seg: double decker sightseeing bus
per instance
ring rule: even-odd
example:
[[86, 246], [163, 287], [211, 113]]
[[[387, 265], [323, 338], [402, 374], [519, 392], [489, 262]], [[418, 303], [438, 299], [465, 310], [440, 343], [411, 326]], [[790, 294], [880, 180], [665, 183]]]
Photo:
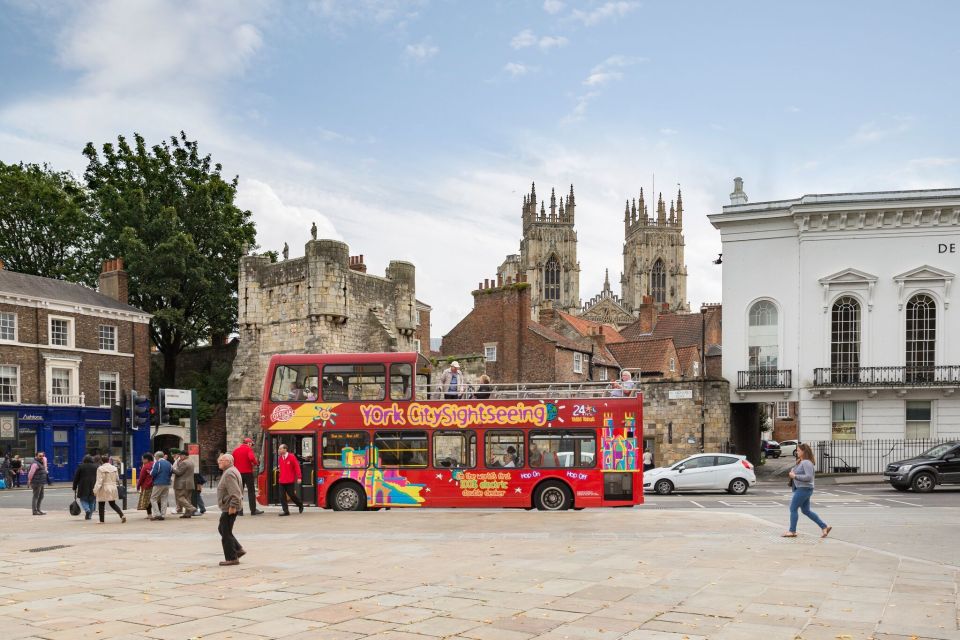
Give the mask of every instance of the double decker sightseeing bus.
[[630, 506], [642, 503], [642, 399], [638, 397], [607, 397], [604, 387], [592, 384], [494, 385], [487, 398], [445, 399], [430, 383], [430, 363], [417, 353], [360, 353], [354, 354], [276, 355], [271, 358], [265, 379], [261, 415], [263, 464], [258, 480], [262, 504], [280, 502], [276, 472], [277, 448], [283, 443], [300, 460], [303, 479], [300, 490], [304, 503], [341, 511], [402, 507], [507, 507], [555, 510], [590, 507]]

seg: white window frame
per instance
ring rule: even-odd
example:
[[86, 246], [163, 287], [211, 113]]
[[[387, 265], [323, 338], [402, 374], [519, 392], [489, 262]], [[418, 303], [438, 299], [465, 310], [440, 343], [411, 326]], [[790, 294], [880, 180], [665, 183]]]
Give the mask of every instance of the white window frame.
[[[48, 318], [48, 346], [71, 349], [75, 347], [75, 319], [71, 317], [50, 315]], [[55, 344], [53, 341], [53, 333], [52, 328], [54, 320], [59, 320], [67, 322], [67, 344], [63, 345]]]
[[13, 338], [4, 338], [0, 335], [0, 342], [10, 342], [14, 343], [18, 342], [18, 314], [15, 312], [10, 312], [2, 311], [0, 314], [0, 319], [4, 316], [11, 316], [13, 320]]
[[692, 364], [692, 376], [695, 377], [699, 377], [700, 373], [700, 363], [698, 360], [694, 360]]
[[21, 386], [20, 369], [19, 365], [7, 364], [0, 364], [0, 367], [9, 367], [14, 370], [15, 382], [14, 400], [6, 400], [0, 399], [0, 404], [20, 404], [21, 392]]
[[484, 356], [486, 362], [497, 362], [497, 343], [484, 343]]
[[599, 381], [603, 382], [608, 381], [609, 377], [608, 370], [606, 367], [600, 367], [598, 377]]
[[422, 352], [421, 351], [421, 340], [415, 338], [414, 343], [414, 350], [418, 353]]
[[[97, 339], [98, 337], [98, 349], [101, 351], [115, 353], [119, 351], [118, 338], [118, 327], [115, 325], [100, 324], [98, 327]], [[112, 330], [112, 336], [113, 348], [111, 349], [103, 347], [102, 329], [108, 329]]]
[[[100, 371], [98, 377], [98, 401], [100, 407], [109, 407], [120, 401], [120, 377], [119, 372], [106, 372]], [[115, 386], [114, 394], [114, 402], [103, 404], [103, 390], [100, 385], [106, 380], [103, 379], [107, 376], [110, 376]]]
[[[46, 399], [45, 404], [52, 404], [51, 399], [53, 395], [53, 369], [65, 369], [69, 371], [69, 384], [71, 393], [67, 396], [68, 400], [62, 404], [69, 406], [71, 405], [75, 406], [84, 404], [83, 395], [80, 391], [79, 380], [79, 372], [81, 361], [79, 357], [62, 356], [64, 357], [45, 357]], [[99, 404], [99, 397], [97, 401]]]
[[919, 439], [930, 439], [935, 437], [935, 419], [936, 403], [932, 400], [909, 400], [904, 402], [904, 439], [909, 439], [908, 433], [908, 426], [912, 423], [920, 423], [925, 421], [915, 421], [907, 420], [906, 417], [907, 406], [908, 402], [925, 402], [929, 404], [930, 408], [929, 420], [927, 421], [928, 427], [928, 431], [927, 435]]
[[669, 372], [671, 373], [675, 373], [676, 371], [676, 362], [675, 358], [670, 358], [668, 364]]
[[777, 419], [785, 419], [790, 417], [790, 412], [789, 401], [777, 401], [776, 403], [775, 414]]
[[583, 354], [579, 352], [574, 352], [573, 357], [573, 372], [579, 374], [583, 374]]

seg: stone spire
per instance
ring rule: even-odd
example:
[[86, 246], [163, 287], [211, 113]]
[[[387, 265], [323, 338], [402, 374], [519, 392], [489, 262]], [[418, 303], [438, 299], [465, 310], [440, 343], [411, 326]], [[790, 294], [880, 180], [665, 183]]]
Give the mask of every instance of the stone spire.
[[609, 268], [605, 269], [605, 279], [603, 288], [603, 292], [611, 292], [609, 277]]
[[661, 226], [665, 225], [666, 221], [666, 210], [664, 202], [662, 197], [662, 193], [659, 194], [657, 209], [657, 224]]
[[682, 219], [683, 217], [683, 213], [682, 196], [681, 191], [678, 186], [678, 191], [676, 203], [676, 226], [682, 227], [683, 223]]
[[551, 198], [550, 213], [551, 219], [556, 219], [557, 213], [557, 203], [555, 193], [555, 191], [552, 187], [551, 192]]
[[574, 222], [575, 210], [575, 205], [574, 188], [572, 183], [571, 185], [569, 194], [567, 200], [567, 212], [569, 217], [569, 221], [572, 223]]
[[668, 218], [670, 225], [675, 225], [675, 208], [674, 203], [671, 199], [669, 213], [669, 218]]

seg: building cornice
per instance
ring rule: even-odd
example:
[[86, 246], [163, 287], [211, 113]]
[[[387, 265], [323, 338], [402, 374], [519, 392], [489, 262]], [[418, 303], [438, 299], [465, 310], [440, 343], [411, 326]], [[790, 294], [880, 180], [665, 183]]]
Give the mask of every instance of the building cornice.
[[152, 315], [144, 312], [135, 312], [96, 306], [54, 300], [5, 292], [0, 292], [0, 304], [43, 309], [56, 312], [76, 314], [108, 319], [116, 321], [125, 321], [144, 324], [149, 324]]

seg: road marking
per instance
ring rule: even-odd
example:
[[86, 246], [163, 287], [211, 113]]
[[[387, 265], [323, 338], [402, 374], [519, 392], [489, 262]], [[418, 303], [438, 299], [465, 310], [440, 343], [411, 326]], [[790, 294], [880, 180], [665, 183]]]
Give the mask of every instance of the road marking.
[[923, 505], [919, 504], [910, 503], [908, 502], [890, 498], [882, 498], [888, 501], [915, 507], [922, 508]]
[[704, 509], [705, 507], [701, 504], [695, 501], [691, 500], [690, 501], [690, 502], [698, 507]]

